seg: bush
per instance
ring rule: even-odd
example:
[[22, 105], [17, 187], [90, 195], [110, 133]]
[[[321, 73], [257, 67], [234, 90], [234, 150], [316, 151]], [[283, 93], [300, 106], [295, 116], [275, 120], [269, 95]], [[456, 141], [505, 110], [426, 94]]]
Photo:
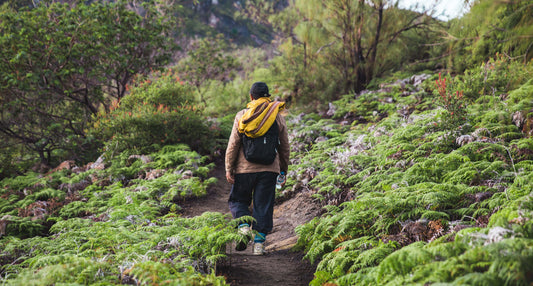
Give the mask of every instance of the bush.
[[123, 108], [132, 109], [140, 102], [153, 105], [157, 105], [161, 104], [172, 109], [192, 104], [195, 102], [194, 95], [194, 88], [190, 85], [184, 83], [176, 73], [170, 70], [153, 73], [152, 78], [140, 77], [133, 81], [132, 85], [126, 87], [131, 93], [120, 101]]
[[23, 148], [13, 143], [5, 141], [12, 141], [7, 138], [3, 138], [4, 142], [0, 143], [0, 180], [6, 178], [20, 174], [24, 172], [24, 170], [29, 170], [38, 160], [34, 158], [23, 158], [22, 155], [24, 152]]
[[517, 61], [510, 60], [502, 55], [496, 55], [496, 57], [492, 58], [478, 66], [465, 71], [464, 76], [458, 76], [457, 85], [457, 90], [462, 90], [466, 99], [473, 102], [483, 95], [498, 96], [516, 88], [530, 79], [533, 75], [533, 65], [530, 63], [526, 65]]
[[198, 91], [206, 101], [205, 107], [203, 108], [204, 114], [210, 117], [221, 117], [228, 114], [235, 115], [235, 113], [245, 107], [249, 99], [248, 93], [251, 83], [237, 79], [229, 83], [213, 80], [204, 82]]
[[461, 125], [467, 122], [467, 118], [468, 114], [467, 109], [467, 102], [464, 97], [462, 89], [459, 91], [455, 86], [454, 79], [448, 76], [442, 77], [439, 73], [439, 79], [435, 81], [436, 88], [435, 92], [437, 96], [436, 99], [438, 105], [442, 106], [445, 110], [445, 112], [441, 118], [442, 126], [445, 130], [454, 131]]
[[211, 144], [209, 128], [199, 109], [192, 101], [191, 88], [183, 84], [178, 77], [168, 72], [152, 80], [147, 79], [131, 87], [131, 93], [125, 97], [123, 101], [112, 104], [110, 113], [99, 113], [91, 131], [94, 135], [98, 135], [105, 142], [105, 151], [112, 154], [130, 149], [141, 153], [154, 151], [165, 145], [184, 143], [201, 152], [210, 151]]

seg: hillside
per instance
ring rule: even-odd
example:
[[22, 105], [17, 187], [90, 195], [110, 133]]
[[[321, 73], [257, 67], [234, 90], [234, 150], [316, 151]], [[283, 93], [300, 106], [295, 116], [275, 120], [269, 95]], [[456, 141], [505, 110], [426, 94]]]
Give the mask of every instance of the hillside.
[[[532, 281], [528, 270], [532, 262], [531, 201], [532, 139], [529, 118], [522, 116], [533, 108], [532, 83], [522, 81], [531, 71], [531, 66], [508, 74], [525, 83], [496, 97], [484, 97], [468, 104], [458, 129], [449, 130], [450, 119], [448, 109], [438, 108], [429, 92], [439, 79], [437, 75], [421, 75], [382, 84], [382, 89], [347, 96], [331, 105], [327, 114], [288, 114], [292, 154], [288, 185], [278, 196], [279, 204], [304, 195], [315, 206], [324, 206], [324, 213], [312, 219], [298, 209], [281, 206], [278, 215], [301, 219], [302, 225], [295, 227], [299, 236], [297, 246], [311, 263], [318, 262], [314, 283], [334, 282], [339, 285], [400, 285], [445, 282], [449, 283], [525, 285]], [[141, 155], [127, 152], [80, 167], [68, 161], [46, 175], [32, 173], [2, 181], [2, 233], [2, 277], [7, 284], [36, 285], [64, 282], [87, 284], [167, 283], [190, 284], [224, 283], [224, 278], [215, 276], [214, 267], [226, 254], [226, 245], [237, 239], [235, 223], [221, 212], [189, 213], [196, 196], [212, 195], [206, 192], [218, 179], [209, 176], [215, 165], [209, 157], [201, 156], [184, 145], [165, 146], [157, 153]], [[490, 62], [489, 74], [507, 68], [507, 61]], [[293, 245], [296, 240], [273, 236], [272, 245], [284, 240], [287, 247]]]
[[[196, 37], [204, 37], [208, 34], [223, 34], [228, 40], [240, 46], [260, 46], [264, 44], [269, 44], [274, 37], [274, 33], [271, 27], [254, 22], [250, 17], [251, 15], [247, 10], [246, 5], [253, 5], [253, 3], [245, 3], [244, 1], [232, 0], [221, 0], [217, 1], [207, 0], [202, 0], [198, 1], [175, 1], [170, 3], [170, 10], [179, 21], [177, 25], [173, 27], [176, 36], [181, 35], [175, 39], [185, 45], [181, 48], [187, 49], [188, 41]], [[41, 1], [21, 0], [16, 1], [6, 0], [0, 0], [0, 6], [7, 4], [17, 8], [34, 8]], [[288, 5], [287, 0], [277, 1], [273, 1], [272, 12], [281, 10]], [[129, 8], [136, 11], [141, 14], [146, 13], [145, 9], [140, 2], [130, 2]], [[61, 1], [63, 3], [76, 3], [76, 1], [71, 0]], [[98, 0], [83, 1], [88, 4], [98, 2]], [[183, 34], [189, 39], [182, 41]], [[110, 0], [105, 2], [119, 2], [121, 1]]]
[[[154, 0], [28, 1], [0, 0], [0, 169], [0, 281], [2, 285], [522, 285], [533, 284], [533, 47], [533, 1], [475, 0], [465, 16], [442, 23], [428, 11], [416, 12], [400, 9], [393, 0], [334, 0], [164, 1]], [[256, 81], [267, 82], [272, 100], [284, 100], [291, 154], [286, 186], [277, 191], [273, 230], [267, 237], [265, 257], [233, 250], [241, 239], [236, 226], [250, 218], [231, 219], [227, 203], [230, 185], [225, 178], [224, 155], [236, 113], [249, 103], [250, 86]]]
[[[398, 81], [379, 90], [345, 98], [333, 105], [329, 113], [336, 121], [308, 115], [299, 118], [299, 132], [292, 142], [301, 151], [294, 156], [294, 167], [290, 173], [294, 191], [308, 191], [324, 205], [327, 213], [296, 229], [300, 237], [297, 245], [306, 252], [306, 258], [318, 263], [314, 281], [317, 286], [330, 281], [338, 285], [425, 285], [441, 283], [476, 285], [528, 285], [532, 280], [530, 268], [533, 262], [531, 222], [532, 156], [531, 122], [522, 115], [532, 112], [533, 96], [530, 81], [514, 90], [504, 91], [498, 96], [482, 97], [471, 103], [460, 96], [451, 101], [465, 109], [456, 123], [450, 105], [437, 109], [422, 87], [434, 84], [435, 75], [421, 85], [413, 86], [419, 77]], [[499, 73], [502, 62], [493, 62], [478, 70]], [[446, 93], [446, 100], [454, 97]]]

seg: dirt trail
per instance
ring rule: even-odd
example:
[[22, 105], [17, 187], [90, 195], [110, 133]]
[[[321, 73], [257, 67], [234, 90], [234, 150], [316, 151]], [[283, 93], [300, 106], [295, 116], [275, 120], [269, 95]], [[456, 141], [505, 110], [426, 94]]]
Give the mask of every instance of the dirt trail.
[[[299, 194], [281, 204], [275, 206], [274, 215], [274, 229], [267, 237], [266, 252], [265, 256], [252, 256], [251, 251], [251, 244], [246, 251], [238, 252], [234, 250], [234, 245], [228, 245], [226, 251], [228, 258], [217, 269], [217, 275], [222, 275], [226, 277], [226, 281], [232, 285], [285, 285], [289, 286], [306, 285], [312, 280], [315, 268], [306, 261], [302, 260], [303, 255], [290, 250], [297, 240], [294, 228], [298, 225], [306, 222], [316, 216], [319, 210], [313, 203], [308, 194]], [[197, 216], [207, 211], [229, 213], [227, 201], [231, 187], [225, 178], [223, 162], [217, 162], [211, 176], [218, 178], [217, 184], [210, 189], [206, 197], [184, 203], [182, 212], [185, 217]]]

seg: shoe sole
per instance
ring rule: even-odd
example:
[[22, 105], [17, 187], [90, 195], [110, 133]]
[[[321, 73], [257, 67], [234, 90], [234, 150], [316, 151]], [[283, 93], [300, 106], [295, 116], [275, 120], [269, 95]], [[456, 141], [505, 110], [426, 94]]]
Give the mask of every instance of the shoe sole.
[[264, 247], [260, 252], [256, 252], [255, 250], [255, 246], [254, 244], [254, 249], [252, 251], [252, 255], [260, 256], [265, 254]]

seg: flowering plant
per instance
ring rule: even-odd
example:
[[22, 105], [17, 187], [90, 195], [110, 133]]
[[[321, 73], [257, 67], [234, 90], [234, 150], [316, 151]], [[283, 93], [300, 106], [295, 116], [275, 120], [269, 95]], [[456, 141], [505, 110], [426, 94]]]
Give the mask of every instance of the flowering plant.
[[435, 82], [436, 92], [438, 96], [436, 99], [438, 105], [444, 108], [446, 112], [442, 118], [442, 124], [444, 129], [452, 131], [464, 124], [467, 119], [467, 103], [462, 90], [458, 91], [454, 90], [453, 80], [449, 77], [443, 77], [439, 72], [439, 78]]

